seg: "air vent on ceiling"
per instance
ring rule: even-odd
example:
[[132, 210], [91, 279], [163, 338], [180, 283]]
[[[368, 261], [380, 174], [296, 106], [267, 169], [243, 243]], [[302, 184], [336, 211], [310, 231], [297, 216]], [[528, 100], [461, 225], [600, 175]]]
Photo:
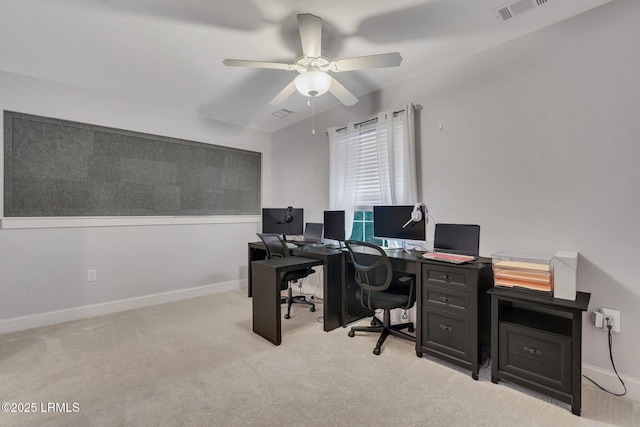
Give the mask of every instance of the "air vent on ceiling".
[[535, 7], [542, 5], [548, 2], [548, 0], [518, 0], [513, 2], [508, 3], [493, 10], [496, 14], [497, 18], [503, 21], [508, 20]]
[[272, 115], [277, 117], [279, 118], [283, 118], [291, 114], [292, 114], [296, 112], [294, 110], [286, 109], [282, 109], [272, 113]]

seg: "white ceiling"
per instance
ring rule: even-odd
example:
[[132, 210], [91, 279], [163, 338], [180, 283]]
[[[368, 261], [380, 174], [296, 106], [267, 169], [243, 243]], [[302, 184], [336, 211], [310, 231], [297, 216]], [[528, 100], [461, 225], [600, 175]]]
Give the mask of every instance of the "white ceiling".
[[[311, 114], [302, 95], [296, 93], [277, 108], [268, 102], [297, 75], [295, 71], [288, 71], [226, 67], [221, 62], [226, 58], [292, 63], [300, 52], [296, 13], [311, 13], [323, 18], [323, 55], [335, 59], [399, 51], [404, 59], [400, 67], [347, 72], [333, 75], [351, 92], [360, 96], [466, 57], [611, 1], [607, 0], [551, 0], [505, 21], [497, 18], [496, 9], [510, 2], [503, 0], [226, 0], [0, 0], [0, 70], [39, 78], [125, 97], [169, 104], [187, 112], [234, 124], [275, 131], [307, 117]], [[316, 113], [339, 103], [330, 93], [316, 99]], [[283, 119], [270, 115], [282, 107], [297, 112]]]

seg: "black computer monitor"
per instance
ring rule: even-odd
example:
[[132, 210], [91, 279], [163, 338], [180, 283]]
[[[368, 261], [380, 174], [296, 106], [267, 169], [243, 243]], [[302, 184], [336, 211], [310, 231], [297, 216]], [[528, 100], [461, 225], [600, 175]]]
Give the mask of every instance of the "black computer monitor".
[[304, 226], [303, 209], [290, 207], [284, 208], [262, 208], [262, 233], [273, 233], [285, 235], [302, 235]]
[[412, 215], [415, 205], [398, 205], [394, 206], [373, 206], [373, 215], [374, 237], [384, 239], [422, 241], [426, 241], [426, 226], [424, 206], [418, 206], [422, 213], [422, 220], [418, 221], [411, 221]]
[[331, 239], [340, 241], [345, 239], [345, 210], [337, 210], [335, 211], [324, 211], [324, 235], [325, 239]]

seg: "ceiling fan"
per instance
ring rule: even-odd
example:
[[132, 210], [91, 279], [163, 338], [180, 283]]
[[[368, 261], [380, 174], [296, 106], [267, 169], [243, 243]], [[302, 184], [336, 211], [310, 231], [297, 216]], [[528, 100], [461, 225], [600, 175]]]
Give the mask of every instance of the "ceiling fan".
[[292, 64], [273, 62], [231, 59], [226, 59], [222, 62], [227, 66], [234, 66], [298, 71], [300, 74], [279, 93], [269, 104], [274, 105], [279, 105], [287, 99], [297, 90], [303, 95], [313, 98], [321, 95], [329, 91], [346, 106], [354, 105], [358, 100], [355, 96], [327, 72], [341, 72], [374, 68], [395, 67], [400, 65], [403, 57], [397, 52], [349, 58], [336, 60], [332, 60], [322, 55], [321, 50], [322, 26], [322, 19], [311, 14], [298, 14], [297, 18], [302, 48], [302, 56], [296, 58]]

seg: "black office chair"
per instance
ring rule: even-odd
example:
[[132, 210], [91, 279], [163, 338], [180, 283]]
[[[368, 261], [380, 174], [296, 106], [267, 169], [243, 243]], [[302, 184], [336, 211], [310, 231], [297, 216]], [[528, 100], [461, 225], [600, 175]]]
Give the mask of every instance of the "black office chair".
[[[315, 311], [315, 304], [307, 300], [304, 295], [293, 296], [292, 291], [291, 282], [304, 278], [316, 271], [308, 267], [303, 269], [291, 271], [284, 275], [281, 280], [281, 290], [288, 289], [287, 297], [281, 299], [282, 304], [287, 303], [287, 311], [283, 318], [289, 319], [292, 304], [302, 304], [309, 305], [311, 313]], [[286, 257], [290, 256], [290, 252], [282, 236], [278, 234], [263, 234], [257, 233], [258, 237], [262, 240], [265, 245], [268, 259], [279, 257]]]
[[349, 253], [355, 269], [355, 280], [360, 287], [356, 295], [363, 306], [373, 311], [383, 309], [383, 322], [374, 316], [371, 322], [371, 326], [353, 326], [347, 335], [354, 337], [356, 332], [360, 331], [367, 332], [379, 332], [380, 336], [373, 351], [374, 355], [380, 355], [381, 347], [389, 334], [415, 342], [415, 337], [400, 330], [408, 328], [408, 332], [414, 332], [414, 326], [412, 322], [392, 325], [390, 319], [390, 311], [397, 308], [408, 309], [414, 305], [416, 297], [414, 280], [412, 276], [406, 276], [395, 278], [390, 260], [384, 250], [378, 246], [367, 242], [349, 240], [344, 242]]

